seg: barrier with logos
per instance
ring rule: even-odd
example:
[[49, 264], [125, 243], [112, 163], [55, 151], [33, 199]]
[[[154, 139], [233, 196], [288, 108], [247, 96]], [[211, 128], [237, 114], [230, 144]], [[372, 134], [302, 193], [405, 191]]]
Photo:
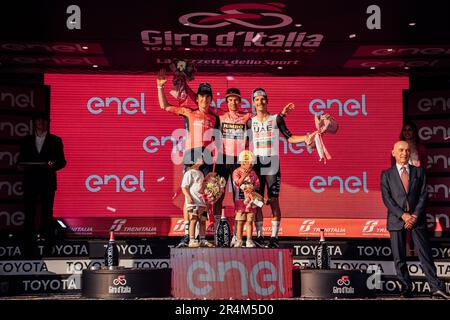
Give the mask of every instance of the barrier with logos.
[[34, 85], [0, 85], [0, 184], [3, 188], [0, 188], [0, 237], [4, 234], [15, 233], [19, 233], [23, 230], [25, 215], [23, 201], [23, 190], [22, 186], [23, 174], [17, 171], [16, 167], [20, 146], [20, 140], [27, 135], [32, 133], [32, 116], [38, 112], [48, 112], [50, 91], [50, 87], [38, 84]]
[[[0, 295], [6, 296], [38, 294], [80, 294], [82, 289], [81, 277], [83, 270], [102, 267], [107, 239], [102, 240], [75, 240], [61, 241], [50, 247], [44, 244], [39, 244], [27, 249], [22, 242], [13, 240], [0, 242]], [[380, 277], [379, 285], [375, 291], [375, 296], [397, 295], [400, 291], [400, 284], [396, 277], [388, 239], [366, 240], [328, 240], [331, 257], [331, 268], [347, 271], [359, 270], [371, 277], [376, 272]], [[119, 265], [126, 268], [145, 269], [165, 269], [174, 267], [170, 255], [171, 250], [178, 242], [179, 238], [164, 238], [166, 239], [117, 240], [120, 257]], [[292, 297], [300, 297], [300, 270], [315, 268], [314, 256], [318, 240], [287, 241], [280, 238], [280, 246], [285, 251], [291, 251], [290, 268], [287, 272], [291, 273], [294, 266], [294, 274], [292, 282]], [[235, 257], [230, 257], [215, 264], [207, 260], [214, 275], [218, 280], [219, 272], [225, 271], [225, 262], [236, 261], [232, 263], [242, 269], [230, 269], [223, 273], [226, 281], [230, 275], [240, 280], [241, 274], [250, 279], [256, 262], [252, 265], [243, 264], [240, 257], [253, 251], [259, 254], [259, 261], [269, 261], [277, 271], [279, 256], [273, 255], [272, 249], [243, 249], [235, 251]], [[447, 283], [447, 290], [450, 290], [450, 243], [434, 239], [431, 243], [438, 275]], [[430, 290], [423, 273], [420, 263], [415, 255], [410, 255], [407, 262], [410, 273], [414, 280], [414, 294], [427, 295]], [[210, 284], [206, 273], [206, 282], [200, 281], [200, 274], [193, 274], [193, 283], [198, 286]], [[260, 269], [257, 278], [261, 275], [271, 271], [267, 269]], [[186, 250], [191, 253], [199, 254], [203, 249]], [[259, 286], [268, 286], [272, 283], [260, 281]], [[252, 291], [252, 283], [247, 282], [248, 291]], [[215, 248], [208, 252], [219, 252], [223, 249]], [[201, 266], [195, 272], [202, 272]]]
[[119, 299], [134, 298], [157, 297], [170, 297], [170, 288], [171, 268], [155, 269], [119, 268], [111, 270], [107, 269], [91, 270], [83, 270], [81, 279], [82, 283], [82, 296], [90, 298]]

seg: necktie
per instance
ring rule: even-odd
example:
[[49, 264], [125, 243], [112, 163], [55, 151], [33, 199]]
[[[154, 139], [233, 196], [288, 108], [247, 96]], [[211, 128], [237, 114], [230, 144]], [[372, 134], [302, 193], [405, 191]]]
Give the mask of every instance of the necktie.
[[[401, 178], [403, 186], [406, 192], [407, 193], [408, 193], [409, 181], [409, 179], [407, 171], [405, 166], [404, 165], [401, 169]], [[407, 198], [406, 201], [404, 208], [407, 211], [405, 212], [409, 212], [409, 204]]]
[[401, 169], [401, 178], [403, 186], [406, 192], [408, 192], [409, 183], [409, 179], [407, 171], [405, 166], [404, 165]]

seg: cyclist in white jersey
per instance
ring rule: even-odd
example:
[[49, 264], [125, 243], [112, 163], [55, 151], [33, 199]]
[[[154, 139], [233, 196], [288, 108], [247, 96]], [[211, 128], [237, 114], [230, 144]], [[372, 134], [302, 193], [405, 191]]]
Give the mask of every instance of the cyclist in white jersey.
[[[261, 88], [257, 88], [252, 92], [253, 103], [256, 110], [256, 116], [250, 119], [247, 123], [248, 130], [253, 148], [253, 152], [257, 158], [255, 169], [260, 181], [260, 188], [259, 193], [264, 196], [265, 188], [267, 185], [268, 195], [272, 212], [272, 232], [270, 240], [267, 247], [272, 248], [278, 248], [278, 233], [281, 217], [281, 213], [279, 205], [279, 197], [281, 178], [279, 160], [279, 143], [280, 131], [289, 143], [297, 143], [304, 142], [309, 144], [310, 140], [308, 135], [298, 136], [292, 134], [286, 126], [283, 116], [275, 114], [268, 113], [267, 108], [268, 99], [265, 90]], [[256, 214], [255, 224], [258, 236], [257, 241], [262, 242], [262, 227], [263, 219], [261, 210]]]

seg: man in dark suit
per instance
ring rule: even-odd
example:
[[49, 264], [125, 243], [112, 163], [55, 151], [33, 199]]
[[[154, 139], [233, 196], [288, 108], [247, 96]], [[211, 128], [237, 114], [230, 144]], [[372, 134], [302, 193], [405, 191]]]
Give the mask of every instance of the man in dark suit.
[[411, 297], [412, 283], [409, 274], [406, 262], [406, 233], [410, 232], [418, 253], [419, 260], [431, 289], [433, 297], [440, 297], [446, 299], [450, 298], [445, 289], [445, 285], [437, 276], [435, 267], [428, 238], [425, 213], [426, 202], [427, 198], [426, 179], [423, 168], [419, 168], [408, 164], [410, 153], [410, 147], [406, 141], [398, 141], [394, 146], [392, 154], [396, 161], [395, 165], [389, 169], [382, 172], [381, 179], [381, 188], [383, 201], [388, 210], [387, 219], [387, 226], [390, 236], [392, 252], [398, 278], [402, 284], [402, 291], [401, 295], [404, 297]]
[[46, 240], [52, 241], [55, 235], [55, 228], [53, 218], [53, 208], [55, 193], [57, 186], [57, 180], [56, 171], [66, 167], [66, 162], [63, 149], [63, 144], [61, 138], [48, 132], [50, 119], [47, 114], [41, 113], [33, 117], [33, 125], [34, 133], [26, 137], [22, 140], [18, 160], [18, 169], [24, 172], [23, 186], [25, 210], [25, 235], [28, 239], [33, 241]]

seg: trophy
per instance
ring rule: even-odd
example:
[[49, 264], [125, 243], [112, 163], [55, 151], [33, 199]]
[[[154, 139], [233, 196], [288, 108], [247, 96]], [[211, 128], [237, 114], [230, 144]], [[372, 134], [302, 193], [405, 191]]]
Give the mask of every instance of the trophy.
[[188, 97], [188, 93], [187, 82], [194, 80], [194, 74], [196, 70], [195, 65], [191, 61], [185, 60], [174, 59], [169, 66], [173, 73], [173, 84], [176, 88], [170, 92], [177, 100], [180, 106], [186, 103]]

